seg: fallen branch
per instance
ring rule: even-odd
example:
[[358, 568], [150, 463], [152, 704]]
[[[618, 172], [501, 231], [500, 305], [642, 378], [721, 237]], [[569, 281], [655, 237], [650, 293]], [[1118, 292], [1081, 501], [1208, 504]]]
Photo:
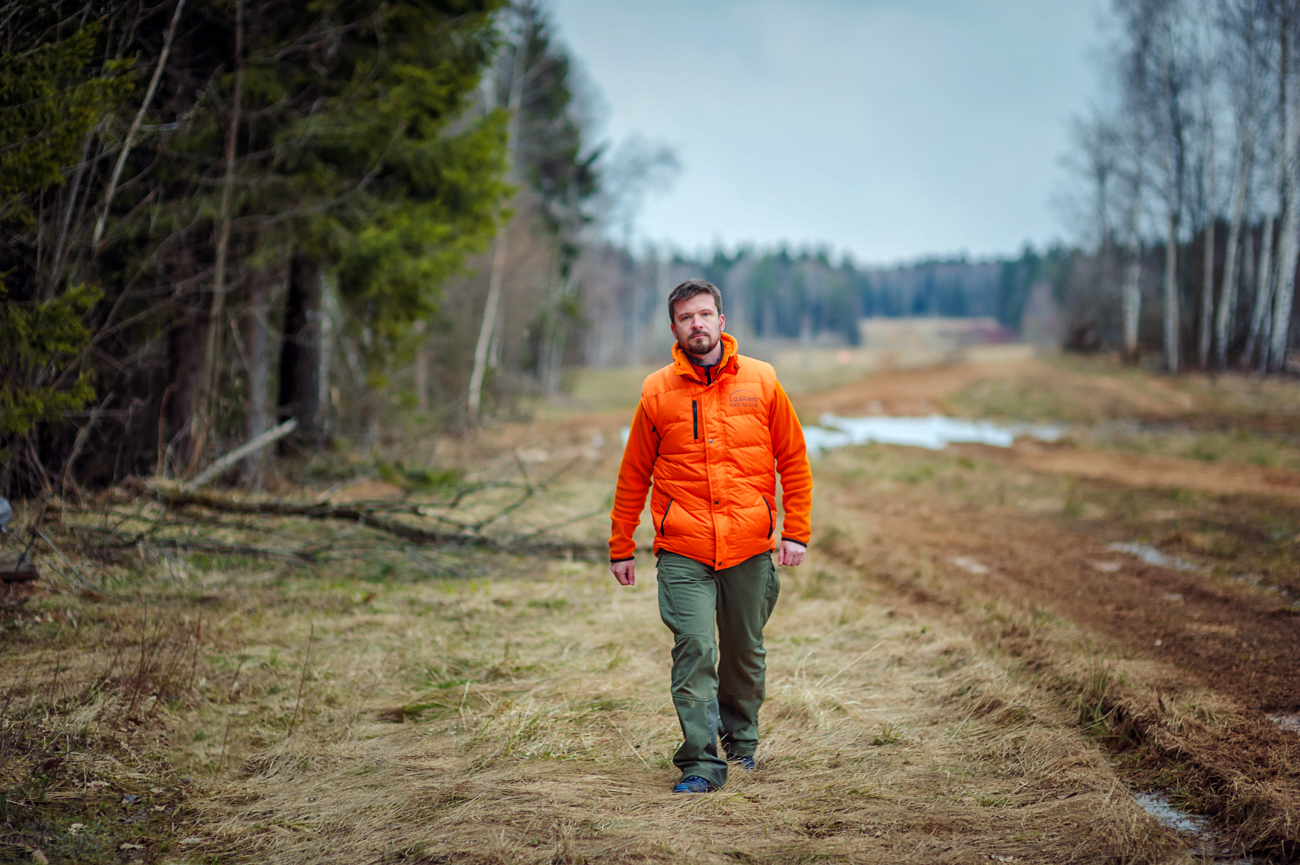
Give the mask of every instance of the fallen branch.
[[137, 542], [141, 546], [160, 548], [244, 556], [266, 556], [299, 559], [313, 562], [317, 557], [317, 551], [310, 549], [298, 550], [185, 538], [150, 538]]
[[268, 446], [296, 430], [298, 425], [297, 419], [291, 418], [278, 426], [265, 432], [218, 459], [206, 469], [184, 484], [183, 488], [193, 488], [201, 486], [212, 481], [250, 455]]
[[418, 545], [471, 547], [511, 554], [601, 560], [607, 557], [606, 545], [576, 541], [537, 538], [535, 533], [518, 538], [499, 539], [475, 532], [445, 532], [393, 518], [391, 513], [422, 517], [421, 506], [384, 504], [387, 514], [356, 504], [336, 504], [313, 502], [294, 502], [274, 499], [242, 500], [186, 485], [175, 486], [154, 480], [147, 487], [174, 508], [194, 506], [225, 513], [335, 520], [356, 523], [387, 533]]

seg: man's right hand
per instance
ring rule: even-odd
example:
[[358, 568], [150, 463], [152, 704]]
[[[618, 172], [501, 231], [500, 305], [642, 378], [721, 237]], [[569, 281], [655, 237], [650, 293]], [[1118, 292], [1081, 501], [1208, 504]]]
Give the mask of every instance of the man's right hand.
[[611, 562], [610, 566], [610, 570], [613, 574], [620, 585], [627, 586], [631, 586], [635, 585], [635, 563], [632, 559], [623, 561]]

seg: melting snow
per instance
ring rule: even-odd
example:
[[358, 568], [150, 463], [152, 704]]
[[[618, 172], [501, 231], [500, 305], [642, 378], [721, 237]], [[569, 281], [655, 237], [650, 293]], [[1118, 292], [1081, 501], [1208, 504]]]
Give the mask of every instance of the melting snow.
[[1283, 730], [1296, 732], [1300, 732], [1300, 714], [1295, 714], [1291, 715], [1272, 715], [1266, 716]]
[[[872, 443], [913, 446], [939, 450], [951, 443], [978, 443], [1000, 447], [1010, 447], [1018, 436], [1027, 436], [1046, 441], [1056, 441], [1064, 431], [1062, 427], [1018, 424], [1003, 426], [983, 421], [973, 421], [936, 415], [925, 417], [902, 417], [874, 416], [850, 418], [825, 413], [820, 420], [820, 426], [808, 426], [803, 429], [809, 453], [814, 456], [824, 451], [845, 446]], [[630, 426], [620, 429], [620, 436], [625, 446], [630, 434]]]
[[1149, 545], [1134, 543], [1112, 543], [1106, 548], [1111, 551], [1128, 553], [1149, 564], [1181, 571], [1199, 572], [1206, 570], [1204, 567], [1175, 557], [1169, 556]]
[[922, 447], [939, 451], [951, 443], [977, 443], [1000, 447], [1010, 447], [1017, 436], [1026, 435], [1046, 441], [1055, 441], [1062, 433], [1061, 427], [1023, 425], [1001, 426], [983, 421], [973, 421], [936, 415], [925, 417], [898, 417], [876, 416], [847, 418], [825, 413], [820, 420], [821, 426], [805, 427], [804, 432], [809, 450], [813, 453], [849, 445], [875, 443]]

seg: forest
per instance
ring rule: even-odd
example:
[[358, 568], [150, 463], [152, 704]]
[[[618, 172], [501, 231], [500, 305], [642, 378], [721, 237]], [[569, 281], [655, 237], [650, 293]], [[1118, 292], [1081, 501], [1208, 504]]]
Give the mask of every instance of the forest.
[[[136, 473], [186, 477], [230, 445], [294, 420], [290, 447], [316, 449], [337, 436], [372, 434], [397, 393], [389, 384], [398, 368], [442, 381], [447, 353], [471, 357], [469, 400], [457, 376], [458, 401], [472, 419], [498, 353], [493, 325], [505, 269], [526, 260], [528, 302], [511, 307], [529, 321], [532, 354], [546, 365], [574, 314], [572, 266], [597, 190], [598, 149], [587, 137], [570, 85], [569, 63], [539, 5], [480, 2], [327, 2], [308, 6], [251, 0], [59, 3], [13, 0], [0, 15], [3, 204], [0, 208], [0, 265], [5, 300], [0, 327], [0, 488], [17, 495], [107, 484]], [[455, 277], [483, 269], [491, 287], [472, 314], [457, 307]], [[467, 317], [477, 319], [466, 348], [444, 337]], [[255, 457], [239, 467], [243, 480], [257, 486], [263, 470]], [[432, 383], [421, 391], [441, 400], [445, 390]]]
[[1063, 311], [1062, 346], [1181, 368], [1285, 370], [1292, 337], [1300, 210], [1291, 203], [1300, 165], [1300, 94], [1294, 53], [1300, 13], [1284, 0], [1117, 0], [1104, 66], [1108, 86], [1098, 107], [1072, 122], [1063, 204], [1070, 242], [982, 260], [956, 254], [882, 266], [824, 248], [754, 246], [690, 253], [635, 240], [636, 213], [646, 198], [672, 183], [681, 165], [671, 145], [636, 137], [613, 144], [600, 135], [598, 99], [540, 3], [333, 0], [301, 9], [266, 0], [4, 3], [0, 148], [3, 320], [0, 336], [0, 492], [17, 495], [109, 485], [129, 475], [188, 478], [237, 445], [278, 430], [282, 440], [229, 468], [224, 478], [259, 488], [265, 481], [264, 454], [311, 454], [345, 440], [365, 450], [405, 418], [456, 433], [570, 387], [572, 369], [653, 363], [665, 349], [659, 298], [676, 280], [701, 275], [724, 288], [730, 330], [748, 340], [859, 343], [861, 317], [988, 316], [1015, 333], [1032, 288], [1046, 282]]
[[1119, 348], [1131, 360], [1144, 353], [1157, 355], [1166, 371], [1248, 369], [1269, 373], [1285, 370], [1294, 335], [1294, 297], [1300, 245], [1300, 91], [1295, 54], [1300, 27], [1300, 7], [1288, 0], [1116, 0], [1112, 5], [1118, 31], [1107, 57], [1107, 90], [1103, 101], [1071, 124], [1073, 147], [1066, 160], [1074, 177], [1068, 204], [1078, 246], [1073, 275], [1062, 288], [1075, 330], [1091, 332], [1091, 342]]

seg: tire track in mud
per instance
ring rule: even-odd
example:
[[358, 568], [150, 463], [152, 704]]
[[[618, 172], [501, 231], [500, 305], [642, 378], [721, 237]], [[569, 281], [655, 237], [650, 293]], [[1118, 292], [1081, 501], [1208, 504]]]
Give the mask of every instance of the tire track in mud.
[[[1133, 528], [1120, 520], [1069, 521], [1061, 517], [958, 507], [940, 497], [914, 492], [884, 499], [863, 495], [851, 506], [864, 546], [833, 552], [876, 574], [898, 573], [898, 559], [931, 566], [929, 579], [888, 580], [892, 591], [925, 609], [946, 611], [1058, 689], [1064, 701], [1085, 700], [1086, 679], [1066, 671], [1089, 661], [1062, 655], [1072, 649], [1039, 637], [1030, 626], [988, 614], [993, 606], [1027, 611], [1026, 618], [1047, 613], [1082, 629], [1098, 656], [1126, 659], [1123, 676], [1095, 696], [1094, 719], [1104, 721], [1103, 739], [1134, 771], [1135, 784], [1152, 784], [1164, 768], [1163, 784], [1177, 783], [1202, 809], [1217, 815], [1229, 841], [1238, 849], [1290, 861], [1300, 852], [1300, 785], [1300, 735], [1280, 729], [1266, 714], [1291, 714], [1300, 708], [1300, 618], [1286, 601], [1243, 583], [1203, 573], [1156, 567], [1108, 549], [1110, 543], [1132, 541]], [[1176, 707], [1207, 692], [1227, 700], [1226, 706], [1199, 719]], [[853, 491], [841, 487], [837, 492], [839, 518], [844, 520]]]

